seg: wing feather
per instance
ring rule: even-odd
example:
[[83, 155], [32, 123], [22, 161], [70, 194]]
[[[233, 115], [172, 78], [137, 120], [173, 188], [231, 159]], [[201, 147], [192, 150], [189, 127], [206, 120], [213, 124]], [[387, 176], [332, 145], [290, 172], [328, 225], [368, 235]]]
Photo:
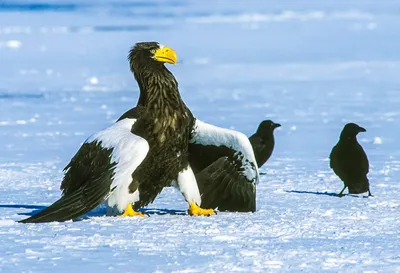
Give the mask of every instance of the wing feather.
[[237, 131], [221, 128], [196, 120], [189, 148], [189, 159], [191, 166], [199, 166], [195, 173], [202, 199], [201, 207], [206, 208], [219, 208], [219, 210], [238, 211], [255, 211], [256, 207], [255, 200], [255, 185], [259, 179], [258, 169], [253, 150], [249, 140], [245, 135]]
[[254, 212], [256, 209], [256, 186], [254, 183], [250, 183], [243, 175], [237, 175], [240, 173], [237, 169], [230, 161], [228, 157], [222, 157], [200, 172], [196, 174], [196, 180], [198, 181], [202, 199], [201, 207], [206, 208], [217, 208], [221, 211], [225, 211]]
[[132, 174], [144, 159], [149, 149], [147, 141], [142, 138], [131, 133], [132, 126], [136, 120], [124, 119], [88, 138], [75, 155], [65, 169], [65, 175], [60, 187], [62, 191], [62, 197], [57, 201], [42, 211], [19, 222], [26, 223], [33, 223], [70, 220], [80, 216], [88, 212], [97, 206], [103, 201], [109, 198], [108, 204], [111, 206], [117, 205], [119, 209], [134, 201], [128, 198], [133, 198], [133, 195], [129, 195], [128, 189], [129, 185], [132, 181]]
[[[219, 151], [228, 148], [228, 150], [232, 151], [237, 160], [241, 160], [242, 170], [243, 174], [251, 181], [258, 182], [259, 178], [258, 169], [253, 149], [249, 140], [244, 134], [237, 131], [223, 128], [208, 124], [197, 119], [196, 119], [190, 142], [194, 146], [199, 145], [204, 147], [200, 149], [200, 153], [205, 147], [210, 146], [216, 147]], [[194, 149], [189, 148], [189, 152]], [[207, 155], [201, 155], [204, 157]]]

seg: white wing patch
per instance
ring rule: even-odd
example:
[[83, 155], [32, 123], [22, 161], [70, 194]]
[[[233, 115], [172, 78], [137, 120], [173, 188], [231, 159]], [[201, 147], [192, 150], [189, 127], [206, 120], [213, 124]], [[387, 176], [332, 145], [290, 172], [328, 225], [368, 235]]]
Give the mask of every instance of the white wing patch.
[[108, 205], [112, 207], [116, 206], [119, 211], [123, 211], [129, 203], [135, 202], [139, 200], [139, 192], [137, 191], [129, 195], [129, 186], [132, 181], [132, 174], [135, 170], [142, 162], [146, 156], [149, 150], [148, 142], [143, 138], [131, 133], [131, 129], [136, 120], [137, 119], [123, 119], [109, 127], [89, 137], [86, 141], [88, 143], [96, 141], [100, 143], [103, 148], [113, 149], [110, 163], [117, 163], [114, 173], [113, 182], [109, 190], [115, 189], [108, 198]]
[[194, 134], [190, 142], [196, 144], [206, 145], [221, 146], [225, 146], [234, 150], [236, 152], [235, 156], [240, 154], [243, 156], [242, 161], [242, 165], [244, 169], [244, 173], [247, 178], [251, 181], [258, 182], [259, 176], [257, 164], [255, 158], [253, 149], [249, 140], [246, 135], [237, 131], [223, 128], [212, 125], [206, 123], [196, 119], [194, 130]]

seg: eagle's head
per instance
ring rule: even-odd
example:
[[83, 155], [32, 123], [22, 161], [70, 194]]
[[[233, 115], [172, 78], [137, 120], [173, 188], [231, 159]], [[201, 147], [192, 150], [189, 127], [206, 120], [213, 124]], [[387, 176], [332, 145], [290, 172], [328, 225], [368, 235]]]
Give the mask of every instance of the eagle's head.
[[141, 66], [152, 67], [159, 67], [164, 65], [164, 63], [177, 64], [177, 57], [176, 53], [172, 48], [168, 47], [156, 42], [139, 42], [134, 45], [130, 51], [128, 57], [130, 64], [131, 70], [133, 71], [135, 67]]

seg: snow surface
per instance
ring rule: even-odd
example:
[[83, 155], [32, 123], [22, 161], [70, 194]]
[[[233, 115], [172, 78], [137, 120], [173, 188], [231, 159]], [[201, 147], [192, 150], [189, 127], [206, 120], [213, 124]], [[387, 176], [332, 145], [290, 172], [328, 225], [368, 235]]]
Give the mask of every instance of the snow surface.
[[[192, 1], [133, 0], [127, 1], [38, 0], [34, 1], [1, 1], [0, 9], [0, 272], [173, 272], [344, 272], [400, 272], [399, 191], [400, 151], [395, 143], [400, 131], [400, 36], [399, 1], [335, 1], [290, 1], [222, 0]], [[60, 196], [59, 186], [63, 168], [87, 137], [115, 121], [123, 112], [135, 105], [139, 90], [130, 72], [126, 57], [129, 49], [136, 41], [158, 41], [175, 49], [181, 62], [169, 68], [177, 77], [184, 100], [198, 118], [209, 123], [238, 130], [248, 135], [254, 132], [260, 120], [269, 118], [283, 125], [276, 132], [276, 147], [271, 159], [260, 171], [264, 173], [257, 189], [257, 213], [221, 213], [210, 218], [186, 216], [187, 205], [178, 190], [167, 188], [147, 210], [151, 217], [137, 218], [103, 217], [105, 212], [101, 207], [91, 213], [89, 218], [76, 222], [40, 224], [19, 224], [15, 222], [49, 205]], [[358, 196], [334, 197], [342, 188], [342, 184], [329, 168], [328, 156], [344, 124], [350, 120], [368, 129], [358, 136], [371, 161], [370, 181], [373, 199]]]

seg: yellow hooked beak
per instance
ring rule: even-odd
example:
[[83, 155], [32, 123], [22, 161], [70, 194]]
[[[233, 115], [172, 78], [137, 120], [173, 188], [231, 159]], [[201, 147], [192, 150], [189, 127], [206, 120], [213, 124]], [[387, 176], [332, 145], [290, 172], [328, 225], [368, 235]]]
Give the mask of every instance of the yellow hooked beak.
[[154, 54], [154, 59], [160, 62], [168, 63], [172, 64], [176, 64], [177, 62], [177, 57], [176, 53], [172, 48], [165, 46], [161, 48], [156, 50], [156, 51]]

